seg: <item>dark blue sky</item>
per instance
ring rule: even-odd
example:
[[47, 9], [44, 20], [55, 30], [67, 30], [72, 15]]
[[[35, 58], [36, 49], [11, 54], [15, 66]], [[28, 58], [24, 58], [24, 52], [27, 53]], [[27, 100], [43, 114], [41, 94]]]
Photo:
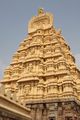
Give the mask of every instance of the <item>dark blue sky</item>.
[[25, 38], [27, 34], [27, 30], [28, 22], [32, 16], [36, 15], [37, 13], [37, 9], [41, 7], [45, 9], [45, 11], [51, 12], [54, 16], [54, 24], [56, 28], [60, 28], [62, 29], [62, 33], [67, 43], [70, 45], [73, 55], [75, 55], [77, 63], [80, 67], [80, 0], [28, 0], [0, 0], [0, 78], [2, 77], [3, 69], [8, 66], [11, 61], [12, 55], [14, 54], [18, 47], [21, 41]]

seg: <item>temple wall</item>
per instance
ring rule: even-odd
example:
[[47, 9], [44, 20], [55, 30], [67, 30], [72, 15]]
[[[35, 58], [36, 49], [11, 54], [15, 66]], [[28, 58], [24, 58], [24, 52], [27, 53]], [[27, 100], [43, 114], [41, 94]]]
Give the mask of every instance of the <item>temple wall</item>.
[[42, 103], [38, 104], [39, 103], [30, 105], [26, 104], [28, 105], [25, 105], [31, 109], [31, 112], [32, 120], [80, 120], [80, 106], [79, 106], [74, 102], [57, 102], [59, 103], [56, 102], [54, 103], [44, 103], [40, 104]]

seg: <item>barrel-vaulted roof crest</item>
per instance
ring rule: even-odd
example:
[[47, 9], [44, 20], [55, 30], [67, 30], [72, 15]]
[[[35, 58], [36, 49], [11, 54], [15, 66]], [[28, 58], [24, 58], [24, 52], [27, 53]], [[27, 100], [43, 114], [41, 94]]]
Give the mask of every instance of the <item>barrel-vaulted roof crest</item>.
[[28, 33], [30, 33], [34, 32], [39, 29], [47, 29], [51, 27], [52, 25], [53, 27], [53, 15], [50, 13], [45, 12], [43, 8], [39, 8], [38, 11], [38, 15], [33, 17], [32, 18], [29, 22], [28, 27]]

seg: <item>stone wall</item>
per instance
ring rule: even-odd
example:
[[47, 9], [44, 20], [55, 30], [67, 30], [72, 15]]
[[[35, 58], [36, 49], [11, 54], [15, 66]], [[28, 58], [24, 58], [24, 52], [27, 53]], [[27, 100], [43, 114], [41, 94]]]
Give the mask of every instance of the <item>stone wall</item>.
[[79, 106], [74, 102], [57, 102], [53, 103], [39, 103], [28, 105], [30, 104], [25, 105], [31, 109], [31, 112], [32, 120], [79, 120], [80, 118], [80, 106]]

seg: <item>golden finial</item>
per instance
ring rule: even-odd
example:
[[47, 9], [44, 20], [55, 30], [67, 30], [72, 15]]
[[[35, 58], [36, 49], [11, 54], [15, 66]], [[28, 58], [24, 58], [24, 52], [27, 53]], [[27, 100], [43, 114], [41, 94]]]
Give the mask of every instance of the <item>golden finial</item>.
[[39, 8], [38, 10], [38, 14], [43, 14], [44, 13], [44, 9], [43, 8]]

